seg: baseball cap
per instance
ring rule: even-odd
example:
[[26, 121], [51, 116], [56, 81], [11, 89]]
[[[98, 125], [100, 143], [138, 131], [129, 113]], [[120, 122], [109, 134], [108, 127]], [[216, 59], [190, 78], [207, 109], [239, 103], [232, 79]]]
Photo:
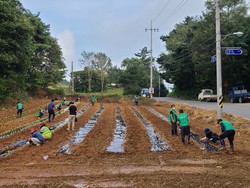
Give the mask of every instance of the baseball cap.
[[35, 128], [31, 128], [30, 130], [30, 134], [31, 133], [35, 132]]

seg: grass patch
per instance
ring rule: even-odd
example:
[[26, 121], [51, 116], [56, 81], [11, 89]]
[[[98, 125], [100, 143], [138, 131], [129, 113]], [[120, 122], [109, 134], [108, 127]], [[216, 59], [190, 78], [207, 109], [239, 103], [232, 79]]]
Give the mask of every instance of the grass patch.
[[[103, 92], [103, 96], [110, 96], [108, 97], [117, 96], [123, 96], [123, 88], [117, 88], [113, 87], [115, 88], [109, 88], [105, 91]], [[101, 96], [101, 92], [94, 92], [90, 93], [87, 93], [87, 95], [92, 96], [90, 95]]]

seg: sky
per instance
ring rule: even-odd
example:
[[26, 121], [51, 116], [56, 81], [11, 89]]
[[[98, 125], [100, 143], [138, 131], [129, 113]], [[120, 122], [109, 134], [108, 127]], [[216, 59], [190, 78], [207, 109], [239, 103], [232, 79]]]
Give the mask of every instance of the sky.
[[205, 0], [20, 0], [24, 7], [28, 9], [34, 14], [40, 13], [40, 17], [44, 23], [50, 25], [50, 31], [52, 36], [58, 39], [58, 42], [62, 49], [68, 71], [66, 78], [68, 81], [71, 62], [74, 61], [74, 71], [84, 69], [80, 64], [81, 52], [85, 51], [90, 52], [101, 52], [106, 54], [111, 60], [113, 65], [120, 66], [123, 59], [135, 57], [134, 54], [139, 52], [146, 46], [150, 51], [150, 31], [144, 31], [149, 28], [152, 19], [152, 29], [158, 29], [158, 32], [153, 32], [152, 36], [152, 47], [153, 57], [158, 57], [162, 52], [166, 52], [164, 44], [159, 37], [163, 35], [168, 35], [170, 31], [174, 29], [176, 24], [183, 22], [186, 16], [197, 16], [202, 14], [202, 11], [205, 11]]

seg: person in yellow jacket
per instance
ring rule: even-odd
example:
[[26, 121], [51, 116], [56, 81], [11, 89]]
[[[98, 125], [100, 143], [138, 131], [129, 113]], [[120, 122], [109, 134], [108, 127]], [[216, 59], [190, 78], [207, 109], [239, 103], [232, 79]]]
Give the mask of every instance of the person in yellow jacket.
[[52, 138], [52, 134], [51, 130], [47, 127], [45, 123], [42, 123], [40, 126], [40, 131], [45, 140], [48, 140]]

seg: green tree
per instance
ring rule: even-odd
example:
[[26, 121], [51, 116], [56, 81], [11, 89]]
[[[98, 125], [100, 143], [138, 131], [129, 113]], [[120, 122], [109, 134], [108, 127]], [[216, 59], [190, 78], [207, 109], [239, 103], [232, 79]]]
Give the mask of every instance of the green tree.
[[[88, 71], [86, 66], [85, 69], [81, 71], [78, 71], [74, 72], [74, 81], [75, 91], [78, 92], [82, 92], [87, 93], [89, 91], [88, 84]], [[92, 71], [92, 80], [91, 91], [94, 92], [100, 92], [101, 90], [101, 83], [99, 78], [99, 74], [98, 76], [97, 71]], [[106, 86], [104, 83], [104, 88], [106, 88]]]
[[0, 90], [0, 100], [3, 100], [7, 98], [19, 98], [28, 94], [33, 94], [41, 88], [45, 88], [51, 83], [56, 83], [62, 80], [64, 73], [63, 69], [65, 68], [63, 61], [61, 49], [58, 44], [56, 39], [50, 36], [49, 26], [44, 24], [38, 15], [34, 15], [28, 10], [24, 9], [19, 0], [0, 0], [0, 50], [0, 81], [1, 85]]
[[123, 70], [122, 70], [116, 66], [114, 66], [110, 68], [108, 72], [107, 82], [110, 84], [115, 83], [113, 84], [119, 85], [121, 80], [121, 75], [122, 77]]
[[193, 37], [193, 29], [195, 28], [196, 20], [192, 18], [187, 17], [185, 21], [181, 24], [177, 24], [175, 29], [170, 32], [169, 36], [164, 36], [160, 38], [166, 43], [166, 46], [169, 52], [167, 55], [163, 53], [157, 61], [161, 66], [161, 68], [165, 69], [166, 71], [164, 75], [167, 82], [174, 83], [176, 91], [180, 93], [185, 93], [189, 95], [193, 94], [188, 92], [194, 90], [195, 90], [196, 83], [195, 76], [195, 68], [194, 64], [192, 60], [192, 53], [190, 50], [190, 43]]
[[88, 92], [91, 92], [91, 83], [93, 68], [93, 62], [95, 58], [95, 53], [93, 52], [88, 52], [84, 51], [81, 53], [82, 59], [80, 61], [83, 66], [87, 69], [88, 81]]
[[151, 63], [150, 51], [146, 48], [148, 47], [144, 47], [139, 53], [135, 53], [135, 56], [138, 58], [144, 63], [145, 67], [147, 67], [147, 70], [150, 70], [150, 61]]
[[123, 59], [122, 66], [124, 69], [121, 80], [121, 83], [124, 88], [124, 94], [135, 94], [139, 95], [142, 88], [149, 87], [149, 74], [144, 64], [140, 59], [136, 58], [132, 58], [130, 59], [128, 58], [124, 60]]
[[94, 58], [93, 63], [94, 70], [96, 70], [100, 78], [101, 82], [101, 92], [103, 95], [104, 83], [105, 79], [107, 76], [107, 74], [109, 70], [112, 66], [112, 64], [110, 58], [105, 55], [107, 54], [101, 53], [97, 53]]
[[31, 24], [25, 15], [25, 11], [20, 2], [16, 0], [7, 0], [5, 1], [1, 0], [0, 3], [0, 50], [0, 81], [2, 84], [0, 92], [1, 98], [4, 99], [8, 97], [17, 97], [26, 90], [26, 78], [28, 74], [29, 76], [28, 68], [31, 64], [31, 58], [33, 51], [31, 47], [32, 45], [32, 39], [33, 29]]
[[[167, 82], [174, 84], [174, 89], [177, 94], [196, 97], [198, 90], [205, 88], [209, 88], [216, 89], [216, 64], [210, 62], [211, 57], [216, 54], [215, 33], [215, 0], [208, 0], [206, 3], [207, 10], [202, 16], [194, 18], [187, 17], [184, 22], [176, 25], [175, 29], [170, 32], [169, 35], [162, 36], [161, 39], [165, 42], [166, 46], [167, 52], [161, 55], [157, 60], [163, 70], [164, 70], [163, 77]], [[221, 23], [222, 45], [222, 75], [223, 84], [227, 83], [230, 86], [239, 85], [250, 85], [249, 68], [249, 57], [248, 53], [249, 47], [249, 28], [248, 30], [249, 15], [247, 15], [247, 8], [244, 0], [226, 0], [221, 2]], [[223, 46], [241, 46], [244, 52], [242, 56], [227, 56], [223, 53], [224, 49]], [[239, 31], [245, 33], [243, 37], [239, 38], [228, 34]], [[225, 36], [229, 36], [226, 39]]]
[[63, 62], [62, 51], [60, 46], [55, 38], [51, 37], [49, 25], [44, 24], [40, 18], [38, 13], [38, 15], [34, 15], [28, 12], [28, 16], [32, 24], [34, 29], [33, 42], [34, 53], [32, 57], [32, 66], [29, 68], [32, 73], [28, 79], [29, 80], [36, 79], [30, 83], [34, 83], [29, 87], [33, 90], [37, 87], [46, 88], [49, 84], [53, 84], [57, 83], [62, 80], [65, 74], [65, 70], [66, 66]]

